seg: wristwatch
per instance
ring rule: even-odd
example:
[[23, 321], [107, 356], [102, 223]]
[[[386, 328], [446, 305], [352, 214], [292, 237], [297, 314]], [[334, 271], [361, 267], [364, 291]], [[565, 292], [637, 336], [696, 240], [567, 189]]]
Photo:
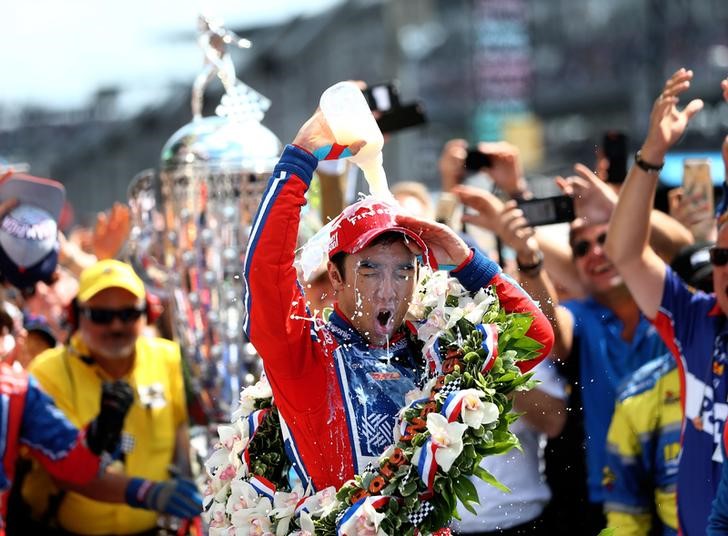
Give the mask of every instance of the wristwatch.
[[520, 272], [529, 277], [537, 277], [540, 273], [543, 266], [544, 260], [544, 256], [542, 250], [535, 251], [536, 261], [534, 264], [529, 265], [525, 265], [521, 263], [517, 256], [516, 259], [517, 265]]
[[641, 158], [641, 149], [635, 153], [634, 161], [636, 165], [644, 171], [648, 173], [657, 174], [663, 169], [664, 163], [657, 165], [647, 162]]

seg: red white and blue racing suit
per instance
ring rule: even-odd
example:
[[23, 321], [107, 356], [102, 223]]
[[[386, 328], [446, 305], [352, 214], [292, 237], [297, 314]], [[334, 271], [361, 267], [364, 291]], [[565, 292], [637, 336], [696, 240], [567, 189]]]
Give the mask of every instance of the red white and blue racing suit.
[[[318, 160], [304, 149], [287, 145], [276, 167], [260, 206], [252, 228], [245, 265], [247, 317], [245, 327], [248, 336], [263, 359], [265, 371], [281, 416], [286, 451], [305, 487], [310, 481], [315, 489], [341, 485], [378, 457], [392, 441], [396, 414], [405, 403], [404, 394], [415, 387], [421, 373], [417, 369], [420, 358], [403, 329], [392, 339], [389, 350], [370, 346], [337, 309], [326, 324], [316, 325], [311, 322], [293, 264], [301, 209]], [[529, 312], [535, 316], [528, 335], [545, 345], [538, 358], [519, 364], [524, 371], [530, 369], [549, 353], [553, 340], [552, 327], [536, 305], [516, 283], [502, 274], [497, 264], [476, 251], [468, 263], [453, 273], [468, 290], [473, 291], [494, 284], [501, 303], [509, 312]]]
[[31, 455], [53, 476], [69, 483], [84, 484], [92, 480], [98, 474], [100, 459], [85, 446], [85, 430], [80, 431], [72, 425], [47, 394], [42, 391], [35, 380], [23, 372], [18, 372], [6, 364], [0, 362], [0, 454], [2, 461], [0, 469], [0, 493], [2, 500], [0, 515], [0, 535], [4, 534], [4, 519], [6, 519], [8, 492], [12, 482], [19, 448], [22, 444], [29, 449]]

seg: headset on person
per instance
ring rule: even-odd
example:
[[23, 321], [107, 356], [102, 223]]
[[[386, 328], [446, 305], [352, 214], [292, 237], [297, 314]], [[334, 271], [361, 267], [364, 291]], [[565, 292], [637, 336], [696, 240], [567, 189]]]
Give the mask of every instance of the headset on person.
[[[145, 300], [143, 309], [143, 313], [148, 324], [154, 324], [159, 318], [163, 311], [163, 306], [159, 297], [147, 291], [145, 294]], [[75, 296], [66, 308], [65, 317], [65, 321], [69, 329], [69, 333], [72, 334], [78, 330], [80, 313], [78, 300]]]

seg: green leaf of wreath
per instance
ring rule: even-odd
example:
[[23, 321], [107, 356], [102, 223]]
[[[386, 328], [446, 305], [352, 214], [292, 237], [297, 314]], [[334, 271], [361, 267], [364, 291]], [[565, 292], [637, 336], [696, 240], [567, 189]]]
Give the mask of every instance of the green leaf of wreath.
[[488, 471], [479, 465], [474, 471], [474, 475], [482, 480], [487, 483], [506, 493], [510, 493], [511, 491], [508, 487], [503, 484], [493, 475]]
[[469, 478], [462, 475], [453, 480], [453, 488], [458, 499], [465, 508], [474, 515], [477, 515], [477, 512], [471, 503], [478, 505], [479, 503], [479, 499], [476, 488]]

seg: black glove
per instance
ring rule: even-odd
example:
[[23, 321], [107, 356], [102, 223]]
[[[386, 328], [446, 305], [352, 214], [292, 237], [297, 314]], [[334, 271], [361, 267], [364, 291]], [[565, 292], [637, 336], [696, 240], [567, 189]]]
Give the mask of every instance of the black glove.
[[203, 511], [202, 497], [196, 485], [192, 481], [183, 479], [173, 479], [161, 482], [156, 482], [139, 478], [132, 478], [127, 486], [125, 493], [126, 502], [129, 506], [151, 510], [181, 518], [187, 519], [195, 517]]
[[115, 451], [119, 442], [125, 418], [134, 400], [134, 393], [131, 387], [125, 382], [118, 380], [112, 383], [106, 381], [102, 386], [102, 393], [99, 413], [95, 420], [91, 422], [88, 428], [86, 439], [88, 447], [94, 454], [99, 455], [105, 451], [111, 453]]

